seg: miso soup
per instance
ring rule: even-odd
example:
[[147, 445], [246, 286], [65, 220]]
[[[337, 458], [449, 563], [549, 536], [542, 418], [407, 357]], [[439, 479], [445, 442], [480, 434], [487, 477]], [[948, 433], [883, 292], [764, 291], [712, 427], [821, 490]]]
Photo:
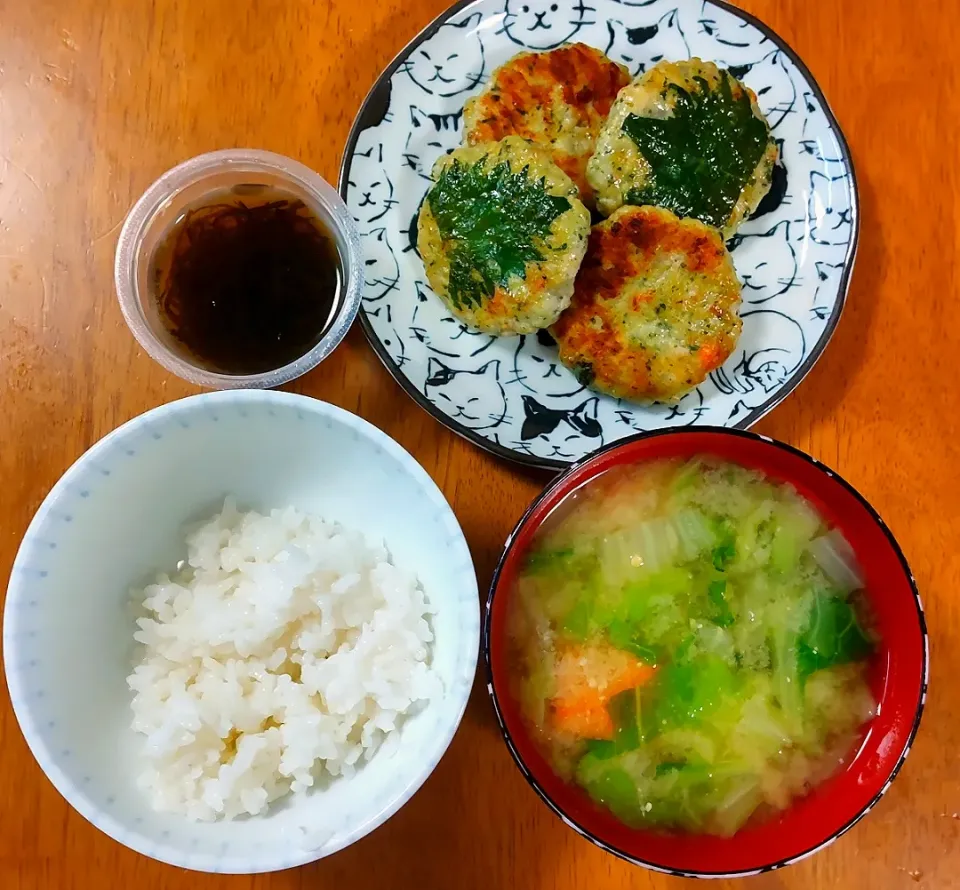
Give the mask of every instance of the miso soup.
[[865, 675], [876, 642], [862, 599], [864, 581], [849, 544], [794, 489], [739, 466], [707, 457], [690, 461], [666, 459], [609, 471], [563, 501], [538, 531], [511, 597], [510, 643], [523, 715], [556, 770], [629, 825], [726, 835], [777, 812], [842, 767], [876, 708]]

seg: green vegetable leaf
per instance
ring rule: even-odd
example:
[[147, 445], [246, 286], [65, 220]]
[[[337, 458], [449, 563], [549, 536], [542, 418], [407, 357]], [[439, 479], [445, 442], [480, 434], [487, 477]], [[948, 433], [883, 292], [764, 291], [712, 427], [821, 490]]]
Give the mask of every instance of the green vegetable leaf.
[[536, 573], [563, 568], [574, 556], [574, 549], [570, 547], [535, 550], [528, 554], [524, 568], [526, 572]]
[[637, 748], [643, 740], [643, 735], [640, 724], [641, 714], [639, 696], [639, 690], [631, 689], [618, 694], [611, 699], [608, 705], [608, 709], [614, 726], [614, 743], [618, 752], [625, 752]]
[[577, 771], [577, 780], [587, 791], [594, 800], [608, 807], [620, 818], [629, 823], [635, 822], [640, 815], [636, 782], [615, 760], [600, 760], [587, 753], [580, 761]]
[[770, 566], [776, 573], [785, 574], [796, 568], [799, 561], [802, 544], [806, 543], [799, 538], [789, 527], [779, 526], [775, 529], [771, 545], [770, 558]]
[[673, 493], [678, 494], [688, 490], [700, 479], [704, 468], [704, 464], [701, 458], [693, 458], [682, 465], [674, 477], [671, 487]]
[[711, 581], [708, 586], [708, 595], [711, 602], [718, 606], [725, 607], [726, 601], [724, 596], [727, 582], [723, 579]]
[[719, 85], [712, 89], [704, 78], [694, 78], [699, 88], [689, 92], [676, 84], [667, 86], [676, 98], [672, 116], [664, 119], [629, 115], [621, 128], [637, 145], [652, 168], [647, 182], [642, 188], [630, 190], [626, 197], [628, 203], [664, 206], [682, 217], [694, 217], [719, 228], [725, 225], [741, 193], [763, 156], [771, 137], [767, 124], [754, 115], [749, 96], [744, 89], [736, 99], [732, 91], [733, 77], [722, 69]]
[[588, 755], [598, 760], [605, 760], [615, 756], [620, 753], [615, 742], [613, 741], [598, 739], [592, 739], [586, 741], [586, 750]]
[[712, 551], [712, 562], [714, 567], [719, 571], [724, 571], [736, 556], [736, 549], [734, 541], [732, 537], [726, 539]]
[[562, 629], [566, 636], [579, 641], [584, 641], [589, 634], [592, 614], [592, 603], [585, 597], [581, 597], [570, 610], [564, 618]]
[[809, 625], [801, 637], [797, 647], [798, 669], [801, 679], [818, 670], [857, 661], [867, 657], [873, 651], [873, 645], [859, 624], [853, 607], [845, 600], [838, 596], [821, 594], [816, 599], [812, 608]]
[[674, 653], [674, 662], [681, 665], [686, 659], [696, 642], [697, 638], [695, 634], [689, 634], [682, 640]]
[[782, 613], [771, 627], [768, 638], [770, 648], [773, 672], [772, 677], [774, 694], [782, 712], [781, 716], [791, 733], [802, 734], [804, 724], [803, 679], [799, 668], [798, 645], [798, 635], [790, 630], [788, 617]]
[[727, 586], [727, 582], [723, 579], [711, 581], [708, 586], [708, 596], [711, 603], [716, 607], [712, 616], [712, 621], [720, 627], [727, 627], [734, 623], [734, 617], [731, 611], [725, 595]]
[[427, 198], [450, 258], [449, 295], [457, 307], [479, 305], [493, 295], [497, 286], [506, 285], [510, 277], [524, 274], [526, 262], [543, 259], [535, 240], [548, 237], [553, 220], [572, 207], [567, 197], [547, 194], [544, 179], [531, 179], [527, 168], [513, 174], [507, 161], [488, 168], [480, 161], [469, 165], [455, 161], [443, 170]]
[[733, 670], [722, 659], [704, 654], [681, 664], [673, 663], [660, 668], [654, 686], [655, 705], [652, 724], [661, 731], [676, 727], [699, 723], [704, 716], [711, 713], [722, 704], [725, 698], [734, 694], [736, 689], [736, 677]]
[[658, 662], [658, 656], [655, 649], [645, 644], [637, 627], [630, 622], [617, 618], [611, 621], [606, 629], [611, 644], [616, 648], [630, 653], [651, 666], [656, 666]]

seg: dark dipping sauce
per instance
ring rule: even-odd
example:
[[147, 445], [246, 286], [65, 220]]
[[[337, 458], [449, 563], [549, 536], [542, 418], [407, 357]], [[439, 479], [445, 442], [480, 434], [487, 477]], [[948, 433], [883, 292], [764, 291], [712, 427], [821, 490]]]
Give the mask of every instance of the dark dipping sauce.
[[199, 363], [216, 372], [235, 375], [254, 374], [277, 369], [301, 357], [320, 341], [339, 307], [342, 277], [341, 263], [334, 238], [323, 221], [297, 195], [274, 188], [256, 185], [241, 185], [212, 196], [185, 212], [164, 236], [153, 257], [150, 275], [162, 325]]

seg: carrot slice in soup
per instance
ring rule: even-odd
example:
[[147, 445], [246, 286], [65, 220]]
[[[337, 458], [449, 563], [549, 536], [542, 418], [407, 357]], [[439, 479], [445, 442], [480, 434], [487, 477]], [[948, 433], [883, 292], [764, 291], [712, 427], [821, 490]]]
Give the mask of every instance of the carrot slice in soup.
[[560, 652], [555, 668], [556, 696], [550, 701], [553, 723], [557, 729], [580, 738], [612, 739], [614, 728], [607, 707], [611, 699], [617, 694], [644, 684], [652, 677], [655, 669], [627, 653], [605, 645], [592, 644], [566, 647]]

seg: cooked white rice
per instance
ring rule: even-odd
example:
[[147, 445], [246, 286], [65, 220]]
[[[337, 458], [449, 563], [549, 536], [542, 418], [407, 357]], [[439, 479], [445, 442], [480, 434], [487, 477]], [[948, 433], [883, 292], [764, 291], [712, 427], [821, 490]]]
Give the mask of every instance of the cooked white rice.
[[442, 690], [429, 664], [432, 635], [428, 617], [432, 611], [414, 577], [393, 565], [384, 546], [331, 522], [287, 508], [264, 515], [238, 511], [229, 498], [222, 511], [187, 537], [187, 558], [172, 578], [165, 575], [137, 595], [146, 610], [133, 637], [143, 645], [140, 660], [127, 681], [133, 692], [133, 729], [145, 736], [145, 766], [138, 780], [157, 810], [181, 813], [195, 821], [260, 813], [276, 798], [308, 789], [322, 773], [349, 777], [362, 760], [396, 744], [400, 720]]

